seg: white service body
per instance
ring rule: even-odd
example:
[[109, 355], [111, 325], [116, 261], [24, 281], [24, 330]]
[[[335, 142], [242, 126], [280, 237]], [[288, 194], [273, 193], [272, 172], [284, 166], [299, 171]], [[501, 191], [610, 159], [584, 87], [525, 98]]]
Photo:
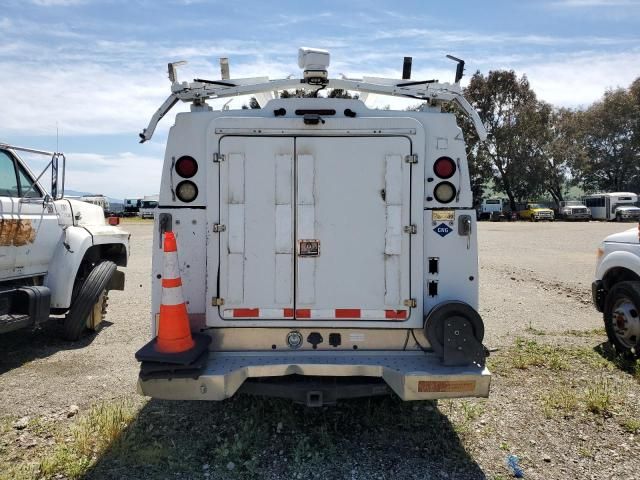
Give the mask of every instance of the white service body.
[[[426, 317], [446, 303], [461, 303], [478, 312], [478, 262], [476, 216], [473, 206], [464, 139], [453, 114], [442, 113], [438, 105], [417, 111], [370, 110], [361, 100], [334, 98], [271, 99], [259, 109], [213, 111], [198, 99], [189, 112], [177, 114], [167, 141], [154, 233], [152, 272], [152, 337], [156, 334], [162, 294], [163, 232], [171, 229], [176, 236], [182, 286], [192, 330], [212, 336], [208, 367], [196, 378], [142, 378], [138, 387], [143, 394], [159, 398], [223, 400], [254, 379], [291, 378], [292, 374], [314, 378], [378, 377], [404, 400], [489, 395], [490, 372], [482, 365], [446, 366], [432, 351], [424, 330]], [[187, 156], [198, 162], [197, 172], [185, 178], [178, 173], [177, 164]], [[144, 141], [150, 137], [157, 122], [172, 105], [170, 98], [141, 136]], [[433, 164], [446, 156], [450, 168], [443, 178], [437, 175]], [[187, 182], [196, 196], [190, 201], [182, 201], [180, 192]], [[445, 182], [443, 192], [453, 192], [444, 204], [433, 191]], [[300, 345], [291, 342], [292, 335], [303, 339]], [[176, 82], [172, 91], [189, 88]]]

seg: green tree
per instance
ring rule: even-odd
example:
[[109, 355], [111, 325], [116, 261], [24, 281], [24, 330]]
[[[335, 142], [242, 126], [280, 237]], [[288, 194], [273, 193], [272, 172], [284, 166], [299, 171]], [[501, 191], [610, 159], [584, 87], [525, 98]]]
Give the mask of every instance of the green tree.
[[546, 190], [544, 174], [544, 162], [549, 140], [549, 124], [552, 110], [550, 105], [538, 101], [525, 75], [518, 79], [514, 71], [490, 71], [486, 77], [479, 72], [475, 73], [465, 91], [465, 96], [478, 112], [490, 135], [485, 143], [479, 144], [471, 137], [467, 137], [470, 144], [469, 154], [472, 164], [479, 166], [488, 166], [497, 189], [508, 196], [512, 209], [516, 209], [516, 202], [538, 195]]
[[580, 139], [584, 145], [586, 156], [579, 166], [581, 182], [586, 191], [640, 191], [640, 79], [637, 79], [629, 89], [619, 89], [607, 91], [601, 100], [593, 104], [579, 115], [579, 130]]

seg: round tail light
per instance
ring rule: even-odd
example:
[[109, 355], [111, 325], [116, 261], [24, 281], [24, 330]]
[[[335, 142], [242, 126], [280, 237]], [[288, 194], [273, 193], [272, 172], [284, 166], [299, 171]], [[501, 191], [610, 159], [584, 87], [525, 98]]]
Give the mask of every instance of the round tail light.
[[456, 164], [451, 158], [447, 157], [441, 157], [436, 160], [433, 168], [436, 175], [442, 179], [446, 179], [451, 178], [455, 174], [456, 170]]
[[179, 199], [183, 202], [188, 203], [193, 201], [197, 197], [198, 193], [198, 188], [194, 182], [186, 180], [179, 183], [176, 188], [176, 194]]
[[198, 169], [198, 165], [196, 161], [193, 157], [189, 156], [181, 156], [177, 161], [175, 165], [176, 172], [183, 178], [191, 178], [197, 173]]
[[438, 202], [446, 204], [451, 202], [455, 198], [456, 192], [456, 188], [451, 182], [445, 181], [437, 184], [434, 190], [434, 197]]

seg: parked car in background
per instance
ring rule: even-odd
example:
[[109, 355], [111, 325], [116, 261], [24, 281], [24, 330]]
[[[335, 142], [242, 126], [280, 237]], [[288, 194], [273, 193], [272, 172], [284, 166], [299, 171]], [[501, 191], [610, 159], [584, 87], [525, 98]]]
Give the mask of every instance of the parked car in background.
[[615, 192], [611, 193], [604, 193], [594, 194], [583, 197], [584, 204], [591, 210], [593, 219], [623, 221], [640, 221], [640, 206], [637, 194], [630, 192]]
[[140, 208], [142, 204], [143, 199], [138, 197], [134, 198], [125, 198], [124, 201], [122, 217], [131, 217], [138, 216]]
[[640, 222], [637, 228], [633, 228], [626, 231], [608, 236], [598, 249], [598, 257], [596, 267], [596, 277], [592, 285], [593, 302], [598, 311], [602, 312], [606, 330], [610, 343], [620, 354], [640, 356]]
[[591, 219], [591, 213], [590, 209], [585, 206], [582, 202], [575, 200], [568, 201], [561, 201], [560, 203], [558, 212], [560, 217], [566, 220], [580, 220], [587, 221]]
[[550, 221], [554, 221], [555, 216], [553, 210], [549, 208], [545, 207], [540, 204], [536, 203], [528, 203], [524, 204], [518, 205], [518, 215], [520, 219], [527, 219], [531, 221], [539, 221], [543, 220]]

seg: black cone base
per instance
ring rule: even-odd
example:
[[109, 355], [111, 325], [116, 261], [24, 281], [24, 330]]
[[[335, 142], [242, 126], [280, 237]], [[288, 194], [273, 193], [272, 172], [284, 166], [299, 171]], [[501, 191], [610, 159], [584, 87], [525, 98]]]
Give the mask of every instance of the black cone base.
[[208, 352], [208, 347], [211, 342], [211, 338], [209, 335], [199, 334], [191, 334], [194, 341], [194, 346], [190, 349], [183, 352], [175, 353], [164, 353], [156, 351], [156, 340], [155, 338], [149, 342], [136, 352], [135, 357], [139, 362], [153, 362], [167, 364], [186, 366], [192, 365], [200, 358], [203, 353]]

